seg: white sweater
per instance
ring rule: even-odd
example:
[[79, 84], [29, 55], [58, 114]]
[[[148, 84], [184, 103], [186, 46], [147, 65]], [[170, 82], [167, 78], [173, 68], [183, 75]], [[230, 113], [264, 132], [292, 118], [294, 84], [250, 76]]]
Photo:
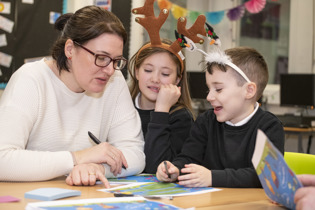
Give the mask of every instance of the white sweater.
[[[44, 60], [26, 64], [13, 74], [0, 100], [0, 181], [35, 181], [48, 180], [69, 173], [73, 167], [73, 160], [70, 152], [84, 149], [96, 145], [88, 136], [89, 130], [102, 141], [106, 141], [122, 151], [128, 163], [128, 169], [123, 171], [119, 176], [134, 175], [143, 171], [145, 164], [145, 156], [143, 151], [144, 143], [141, 127], [141, 123], [138, 113], [135, 109], [125, 80], [120, 71], [116, 71], [106, 86], [104, 93], [76, 93], [67, 88], [63, 82], [58, 78], [46, 64]], [[105, 174], [106, 178], [115, 176], [110, 172], [109, 166], [105, 164]]]

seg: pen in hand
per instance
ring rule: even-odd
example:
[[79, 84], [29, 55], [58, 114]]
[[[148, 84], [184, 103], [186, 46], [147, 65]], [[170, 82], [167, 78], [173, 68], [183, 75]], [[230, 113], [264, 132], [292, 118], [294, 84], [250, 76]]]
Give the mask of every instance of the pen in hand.
[[171, 178], [171, 176], [168, 170], [167, 165], [167, 163], [168, 162], [164, 161], [164, 165], [165, 167], [166, 173], [168, 176], [168, 178]]
[[[88, 133], [88, 134], [91, 139], [97, 144], [100, 144], [101, 142], [98, 138], [93, 135], [89, 130]], [[126, 168], [123, 164], [122, 167], [123, 169], [127, 169]]]
[[102, 142], [94, 136], [89, 130], [88, 133], [88, 134], [91, 139], [97, 144], [100, 144]]

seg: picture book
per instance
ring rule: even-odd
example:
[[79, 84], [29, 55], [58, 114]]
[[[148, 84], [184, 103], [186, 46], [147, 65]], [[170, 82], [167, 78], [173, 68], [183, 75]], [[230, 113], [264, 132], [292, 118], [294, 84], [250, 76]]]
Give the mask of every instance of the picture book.
[[288, 166], [285, 161], [282, 154], [278, 150], [261, 130], [258, 130], [256, 139], [256, 143], [254, 153], [252, 158], [252, 162], [255, 168], [261, 183], [267, 196], [272, 200], [286, 207], [291, 209], [295, 209], [294, 196], [295, 193], [298, 188], [302, 187], [302, 185], [292, 170]]
[[80, 196], [81, 194], [81, 192], [77, 190], [73, 190], [60, 188], [39, 188], [25, 193], [24, 196], [25, 198], [41, 200], [48, 201], [59, 199], [67, 197], [76, 196]]
[[120, 209], [142, 209], [169, 210], [173, 210], [182, 209], [172, 205], [163, 203], [155, 201], [151, 201], [141, 197], [125, 197], [115, 198], [111, 197], [109, 198], [105, 198], [73, 200], [50, 201], [42, 202], [28, 203], [25, 210], [70, 210], [87, 209], [91, 210], [111, 209], [119, 210]]

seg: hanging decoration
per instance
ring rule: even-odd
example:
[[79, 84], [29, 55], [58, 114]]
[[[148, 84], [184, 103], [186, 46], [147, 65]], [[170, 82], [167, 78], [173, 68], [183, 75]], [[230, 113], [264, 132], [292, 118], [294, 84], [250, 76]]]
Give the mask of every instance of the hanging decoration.
[[238, 20], [243, 17], [244, 13], [245, 13], [245, 9], [250, 13], [258, 13], [262, 11], [265, 7], [266, 3], [266, 0], [250, 0], [236, 7], [226, 10], [210, 12], [205, 12], [191, 11], [172, 3], [168, 0], [157, 0], [158, 5], [161, 10], [165, 8], [169, 9], [171, 11], [174, 18], [177, 19], [181, 17], [187, 17], [192, 22], [194, 22], [198, 16], [198, 15], [203, 14], [206, 16], [208, 22], [213, 25], [220, 23], [223, 20], [225, 13], [229, 20], [234, 21]]
[[172, 4], [171, 11], [173, 16], [176, 20], [180, 18], [181, 17], [186, 17], [187, 15], [187, 9], [184, 8], [174, 4]]
[[207, 21], [208, 22], [212, 25], [219, 24], [217, 23], [221, 22], [224, 17], [224, 11], [219, 11], [217, 12], [209, 12], [205, 14]]
[[258, 13], [265, 7], [266, 1], [267, 0], [251, 0], [245, 3], [245, 5], [246, 9], [251, 13]]
[[227, 17], [232, 21], [234, 21], [240, 19], [242, 16], [243, 18], [244, 12], [245, 14], [245, 9], [244, 5], [240, 5], [240, 6], [230, 9], [227, 13]]

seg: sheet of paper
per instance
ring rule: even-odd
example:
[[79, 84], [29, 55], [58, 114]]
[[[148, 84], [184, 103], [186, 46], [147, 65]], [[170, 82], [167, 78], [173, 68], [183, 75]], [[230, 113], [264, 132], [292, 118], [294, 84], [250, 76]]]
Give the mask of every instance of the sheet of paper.
[[124, 193], [131, 194], [139, 196], [156, 196], [160, 197], [167, 196], [165, 197], [174, 196], [179, 196], [192, 195], [205, 193], [217, 191], [221, 190], [219, 189], [218, 189], [210, 187], [200, 187], [190, 188], [179, 185], [174, 183], [152, 182], [145, 182], [147, 183], [140, 182], [136, 182], [138, 183], [133, 183], [121, 186], [111, 188], [107, 189], [101, 189], [98, 191], [113, 193]]
[[49, 14], [49, 22], [50, 24], [54, 24], [58, 18], [59, 16], [60, 18], [61, 13], [53, 12], [51, 11]]
[[0, 203], [16, 202], [20, 201], [20, 199], [12, 196], [0, 196]]
[[22, 3], [29, 4], [34, 4], [34, 0], [22, 0]]
[[70, 200], [53, 201], [47, 202], [42, 202], [30, 203], [26, 206], [26, 210], [40, 209], [45, 210], [45, 209], [54, 210], [58, 210], [61, 208], [66, 206], [67, 210], [90, 209], [113, 209], [117, 210], [124, 209], [164, 209], [173, 210], [182, 209], [172, 205], [163, 203], [155, 201], [151, 201], [141, 197], [124, 197], [118, 198], [102, 198], [92, 199]]
[[0, 1], [0, 13], [3, 14], [10, 14], [11, 12], [11, 4], [10, 2]]
[[4, 66], [8, 68], [11, 66], [12, 58], [12, 56], [5, 53], [0, 52], [0, 65]]
[[43, 200], [48, 201], [63, 198], [75, 196], [80, 196], [81, 194], [82, 193], [78, 190], [74, 190], [59, 188], [39, 188], [34, 190], [26, 192], [24, 195], [25, 198]]
[[0, 34], [0, 47], [2, 47], [7, 46], [7, 42], [6, 35], [4, 34]]
[[302, 186], [293, 171], [289, 168], [284, 159], [282, 154], [278, 150], [261, 130], [258, 130], [256, 139], [256, 143], [252, 161], [265, 192], [270, 199], [291, 209], [295, 209], [294, 196], [296, 190]]
[[151, 174], [141, 174], [137, 175], [124, 177], [114, 178], [109, 178], [108, 180], [111, 185], [114, 184], [128, 184], [138, 182], [144, 183], [149, 182], [159, 182], [155, 175]]
[[0, 15], [0, 29], [2, 29], [7, 32], [10, 33], [12, 33], [13, 25], [14, 27], [14, 22], [7, 18], [4, 18], [6, 17]]

